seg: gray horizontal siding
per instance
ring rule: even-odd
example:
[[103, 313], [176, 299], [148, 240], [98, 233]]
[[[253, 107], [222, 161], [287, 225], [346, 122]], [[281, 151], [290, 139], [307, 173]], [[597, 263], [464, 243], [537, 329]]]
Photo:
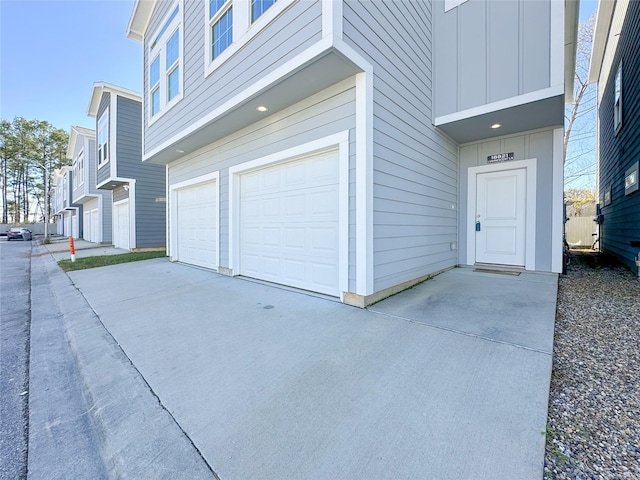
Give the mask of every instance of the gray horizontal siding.
[[[168, 112], [145, 130], [145, 150], [149, 151], [216, 108], [235, 94], [274, 70], [321, 38], [321, 3], [316, 0], [296, 2], [208, 77], [204, 78], [204, 60], [203, 56], [205, 31], [203, 25], [205, 2], [185, 2], [184, 47], [184, 98]], [[170, 7], [165, 2], [156, 7], [147, 31], [150, 35], [157, 29]], [[145, 68], [144, 79], [144, 92], [148, 90], [148, 73]], [[145, 42], [144, 57], [145, 67], [148, 61], [147, 44]], [[145, 123], [148, 117], [148, 105], [145, 104]]]
[[460, 190], [459, 251], [461, 263], [466, 263], [467, 237], [469, 227], [474, 219], [469, 218], [467, 210], [468, 180], [468, 168], [487, 164], [487, 155], [503, 152], [514, 152], [514, 160], [537, 159], [536, 200], [536, 262], [535, 269], [539, 271], [552, 271], [551, 264], [552, 238], [551, 231], [553, 214], [552, 210], [553, 190], [553, 130], [546, 130], [495, 139], [488, 141], [460, 146]]
[[526, 0], [498, 1], [476, 0], [463, 3], [445, 13], [443, 0], [436, 0], [433, 5], [435, 60], [434, 79], [436, 87], [435, 108], [436, 116], [441, 116], [550, 87], [551, 11], [551, 0]]
[[[166, 197], [166, 167], [158, 165], [142, 163], [142, 102], [120, 96], [117, 96], [116, 167], [117, 177], [135, 179], [135, 248], [161, 247], [166, 245], [165, 235], [166, 229], [166, 216], [165, 203], [157, 200]], [[114, 190], [114, 202], [117, 201], [115, 197], [116, 193]]]
[[366, 2], [346, 1], [344, 9], [344, 39], [367, 58], [374, 65], [374, 106], [373, 133], [374, 143], [374, 290], [378, 291], [457, 264], [456, 252], [450, 250], [450, 243], [456, 241], [457, 235], [457, 205], [457, 145], [434, 129], [432, 122], [431, 5], [427, 2]]
[[[292, 106], [214, 143], [169, 165], [169, 181], [170, 185], [213, 172], [220, 171], [220, 243], [220, 265], [224, 267], [229, 265], [228, 251], [229, 225], [229, 185], [228, 172], [231, 167], [346, 130], [352, 130], [355, 126], [355, 98], [354, 79], [349, 79], [331, 87]], [[350, 267], [350, 288], [355, 288], [355, 272], [353, 263]], [[354, 198], [355, 192], [351, 187], [350, 198], [351, 219], [353, 218]], [[354, 231], [350, 231], [350, 249], [354, 249]], [[353, 167], [353, 157], [349, 163]], [[350, 181], [353, 186], [353, 175]]]

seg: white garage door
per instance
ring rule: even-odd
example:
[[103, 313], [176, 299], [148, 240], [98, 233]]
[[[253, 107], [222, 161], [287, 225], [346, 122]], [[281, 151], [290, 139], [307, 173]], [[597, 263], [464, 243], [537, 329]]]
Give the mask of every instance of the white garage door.
[[180, 189], [176, 191], [176, 211], [177, 220], [175, 224], [177, 228], [176, 237], [176, 247], [174, 251], [178, 261], [208, 268], [217, 268], [217, 224], [218, 204], [216, 196], [216, 182], [212, 181], [194, 186]]
[[240, 274], [273, 282], [331, 295], [339, 295], [338, 281], [339, 277], [338, 259], [339, 241], [339, 164], [337, 151], [319, 155], [242, 174], [240, 178]]
[[86, 211], [83, 215], [83, 239], [89, 241], [90, 241], [91, 237], [91, 213]]
[[129, 240], [130, 236], [129, 215], [129, 201], [127, 200], [113, 205], [113, 245], [118, 248], [127, 249], [131, 248]]

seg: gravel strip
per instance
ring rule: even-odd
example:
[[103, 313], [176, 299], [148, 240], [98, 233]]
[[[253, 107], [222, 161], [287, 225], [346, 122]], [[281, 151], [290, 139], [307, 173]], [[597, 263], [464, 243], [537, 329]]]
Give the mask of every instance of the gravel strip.
[[577, 480], [596, 479], [640, 479], [640, 284], [632, 272], [611, 262], [603, 255], [586, 252], [576, 254], [566, 276], [560, 276], [555, 331], [553, 370], [550, 392], [544, 478]]

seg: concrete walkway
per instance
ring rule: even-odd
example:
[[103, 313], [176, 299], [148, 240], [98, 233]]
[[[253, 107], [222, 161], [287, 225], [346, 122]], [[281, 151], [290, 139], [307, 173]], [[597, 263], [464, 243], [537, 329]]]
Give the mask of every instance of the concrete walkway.
[[[121, 478], [322, 479], [418, 478], [441, 479], [542, 479], [548, 392], [551, 370], [557, 275], [524, 273], [516, 277], [456, 268], [364, 311], [321, 298], [157, 259], [59, 275], [56, 286], [75, 298], [73, 309], [65, 308], [65, 296], [57, 296], [88, 393], [92, 397], [110, 473]], [[53, 276], [57, 267], [51, 262], [49, 270]]]
[[[81, 239], [74, 239], [74, 246], [76, 254], [76, 258], [81, 258], [100, 255], [115, 255], [129, 253], [129, 250], [117, 248], [110, 244], [103, 244], [91, 242]], [[51, 243], [45, 246], [46, 250], [53, 255], [56, 261], [64, 259], [70, 259], [70, 251], [69, 238], [65, 236], [54, 235], [49, 238]]]

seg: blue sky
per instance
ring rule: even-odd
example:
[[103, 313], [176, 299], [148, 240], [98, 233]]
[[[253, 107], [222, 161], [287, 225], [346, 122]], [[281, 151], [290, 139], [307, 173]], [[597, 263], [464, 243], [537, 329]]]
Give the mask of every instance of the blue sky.
[[[125, 31], [133, 6], [134, 0], [69, 0], [65, 1], [47, 0], [0, 0], [0, 116], [8, 120], [19, 115], [29, 119], [47, 120], [55, 126], [68, 131], [72, 124], [95, 128], [94, 120], [86, 116], [93, 81], [104, 81], [140, 92], [142, 87], [141, 45], [125, 37]], [[597, 9], [597, 0], [581, 0], [580, 19], [586, 18]]]
[[68, 131], [73, 124], [95, 129], [95, 121], [86, 114], [94, 81], [104, 81], [140, 92], [142, 87], [142, 46], [126, 37], [126, 28], [134, 4], [133, 0], [34, 1], [30, 0], [0, 0], [0, 117], [10, 120], [15, 116], [48, 121], [56, 127]]

